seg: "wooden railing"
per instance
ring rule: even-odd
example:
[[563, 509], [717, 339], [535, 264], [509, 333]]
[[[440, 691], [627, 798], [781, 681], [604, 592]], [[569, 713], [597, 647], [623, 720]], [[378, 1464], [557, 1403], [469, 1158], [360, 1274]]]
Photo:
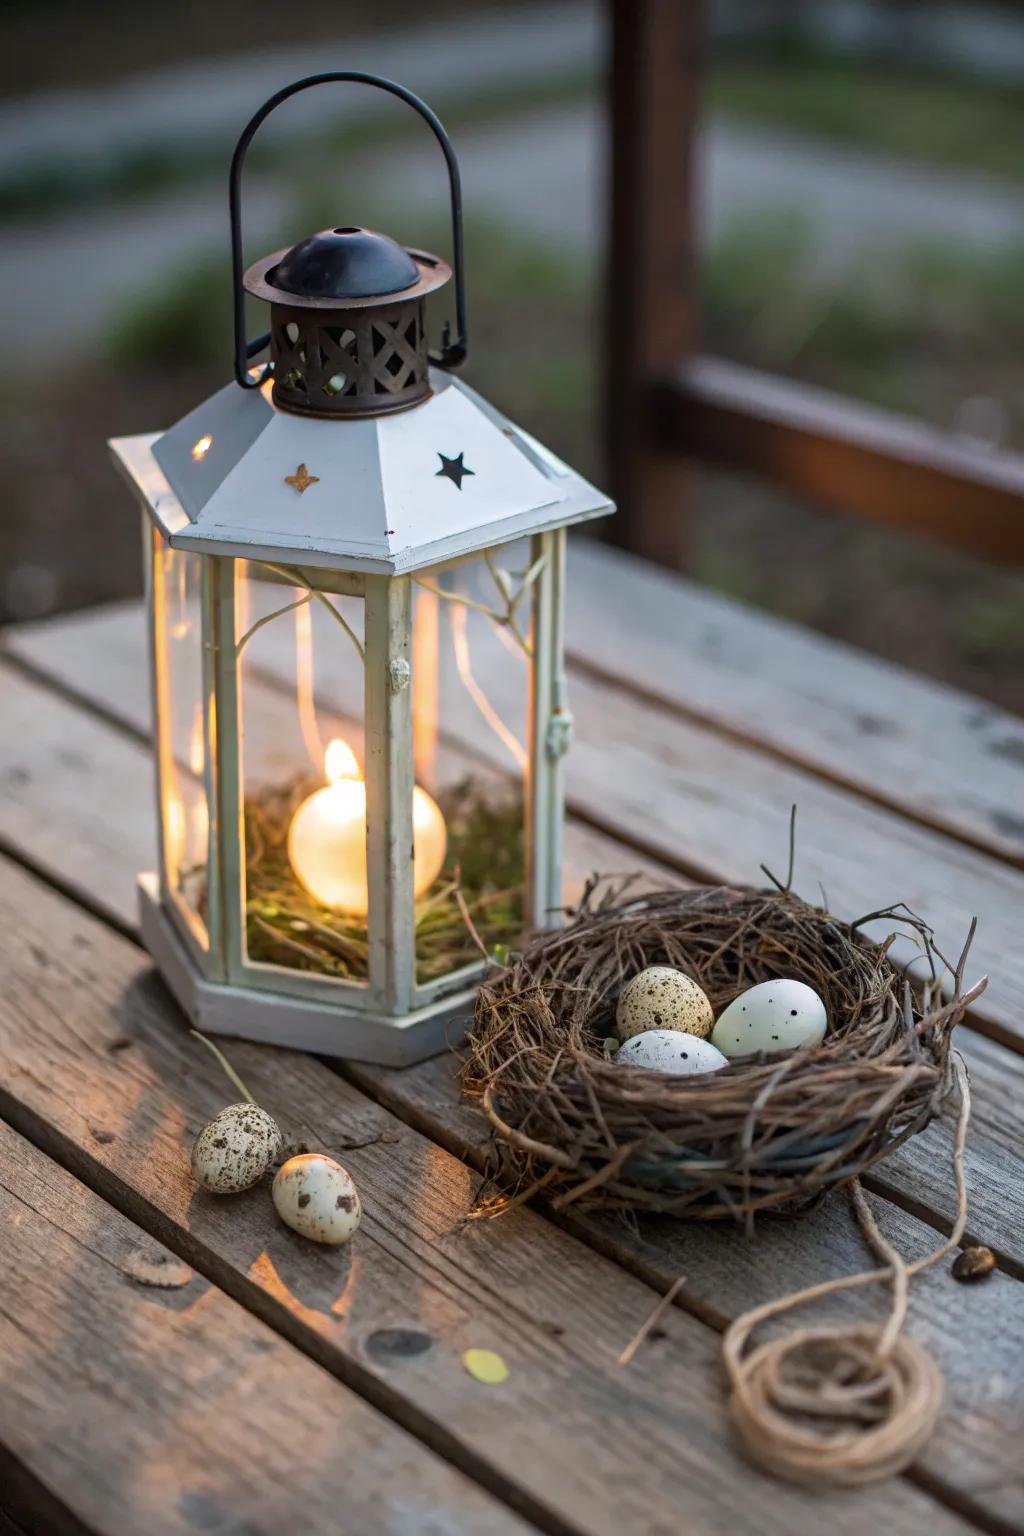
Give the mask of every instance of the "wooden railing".
[[1024, 565], [1024, 456], [975, 448], [918, 422], [836, 395], [698, 354], [697, 263], [694, 190], [704, 11], [700, 0], [608, 0], [611, 33], [609, 95], [611, 134], [611, 176], [605, 431], [610, 489], [621, 510], [608, 531], [620, 545], [675, 568], [686, 567], [691, 461], [706, 462], [764, 478], [814, 503], [942, 540], [994, 561]]

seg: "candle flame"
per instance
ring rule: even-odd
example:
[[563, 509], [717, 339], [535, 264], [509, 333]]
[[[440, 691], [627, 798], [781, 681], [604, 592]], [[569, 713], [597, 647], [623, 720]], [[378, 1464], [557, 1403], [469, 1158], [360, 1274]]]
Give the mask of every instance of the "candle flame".
[[212, 445], [213, 441], [212, 436], [207, 434], [198, 439], [192, 449], [192, 456], [194, 460], [198, 462], [202, 460]]
[[329, 742], [324, 757], [324, 771], [329, 784], [334, 784], [343, 779], [361, 780], [362, 776], [354, 753], [348, 743], [341, 738], [335, 737]]
[[[309, 796], [295, 811], [288, 831], [288, 855], [293, 872], [308, 892], [325, 907], [365, 917], [368, 909], [366, 787], [353, 751], [343, 738], [334, 737], [328, 745], [324, 766], [328, 783]], [[418, 784], [412, 794], [413, 848], [413, 895], [418, 897], [433, 883], [443, 868], [447, 841], [445, 821], [440, 808]]]

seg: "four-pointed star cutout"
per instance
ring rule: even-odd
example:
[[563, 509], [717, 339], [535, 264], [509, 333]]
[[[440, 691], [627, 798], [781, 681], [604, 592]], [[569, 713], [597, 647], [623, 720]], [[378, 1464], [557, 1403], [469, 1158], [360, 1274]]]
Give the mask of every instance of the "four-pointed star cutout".
[[464, 455], [461, 451], [457, 457], [450, 458], [439, 452], [438, 456], [441, 460], [442, 467], [436, 472], [436, 477], [444, 477], [450, 479], [461, 491], [463, 477], [475, 475], [474, 471], [463, 464]]
[[319, 482], [320, 477], [310, 474], [305, 463], [300, 463], [295, 473], [285, 477], [285, 482], [294, 488], [300, 495], [312, 485]]

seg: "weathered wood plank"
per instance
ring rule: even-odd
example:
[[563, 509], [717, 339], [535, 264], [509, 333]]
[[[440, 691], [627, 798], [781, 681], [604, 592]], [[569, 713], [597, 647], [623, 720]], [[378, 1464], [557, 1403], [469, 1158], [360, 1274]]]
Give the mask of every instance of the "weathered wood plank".
[[121, 926], [135, 926], [137, 910], [135, 877], [139, 870], [153, 868], [156, 860], [156, 814], [151, 751], [147, 746], [58, 695], [54, 695], [0, 662], [0, 708], [4, 727], [0, 733], [0, 839], [63, 888], [70, 889]]
[[1019, 865], [1024, 864], [1024, 721], [993, 705], [728, 598], [649, 563], [578, 537], [570, 542], [567, 629], [569, 655], [578, 664], [824, 776]]
[[[1019, 1048], [1024, 1042], [1024, 954], [1016, 938], [1024, 924], [1024, 873], [827, 784], [815, 776], [721, 738], [714, 731], [577, 675], [571, 696], [579, 727], [569, 772], [569, 805], [607, 832], [697, 876], [760, 883], [759, 860], [784, 873], [790, 806], [798, 805], [796, 889], [814, 899], [823, 888], [832, 911], [852, 920], [901, 900], [932, 923], [946, 952], [957, 949], [975, 914], [980, 922], [971, 960], [972, 974], [990, 974], [990, 986], [973, 1017]], [[889, 926], [877, 924], [866, 931], [883, 938]]]
[[[940, 1435], [920, 1460], [918, 1471], [937, 1486], [946, 1475], [954, 1479], [963, 1507], [1001, 1530], [1014, 1531], [1024, 1496], [1018, 1449], [1024, 1426], [1024, 1293], [1019, 1279], [1000, 1272], [983, 1285], [966, 1289], [951, 1278], [948, 1262], [922, 1274], [911, 1286], [909, 1324], [912, 1334], [932, 1351], [945, 1376], [951, 1406]], [[664, 1292], [681, 1273], [687, 1279], [678, 1301], [717, 1329], [750, 1307], [806, 1285], [874, 1265], [848, 1202], [839, 1194], [799, 1221], [761, 1220], [753, 1242], [731, 1227], [646, 1218], [633, 1227], [613, 1218], [567, 1211], [560, 1219], [569, 1230]], [[488, 1167], [491, 1128], [475, 1104], [459, 1095], [453, 1058], [441, 1057], [402, 1072], [351, 1064], [345, 1074], [405, 1120], [479, 1170]], [[921, 1170], [927, 1168], [929, 1193], [940, 1211], [953, 1210], [948, 1162], [952, 1124], [932, 1128], [913, 1142], [914, 1156], [896, 1155], [872, 1181], [881, 1190], [912, 1188]], [[969, 1145], [968, 1166], [974, 1213], [970, 1230], [987, 1229], [976, 1206], [989, 1178], [1001, 1175], [1017, 1220], [1000, 1210], [997, 1227], [1017, 1274], [1024, 1273], [1024, 1243], [1019, 1215], [1023, 1196], [1019, 1144], [1001, 1160], [986, 1156], [979, 1171], [976, 1136]], [[910, 1258], [937, 1247], [936, 1231], [907, 1212], [878, 1198], [872, 1202], [885, 1235]], [[806, 1317], [815, 1321], [883, 1317], [886, 1302], [880, 1289], [835, 1298]], [[1018, 1068], [1019, 1058], [979, 1037], [979, 1045]]]
[[[0, 864], [0, 958], [7, 980], [0, 1001], [0, 1045], [7, 1065], [0, 1110], [106, 1198], [364, 1396], [551, 1531], [600, 1533], [747, 1530], [789, 1535], [822, 1519], [852, 1536], [874, 1521], [897, 1533], [962, 1533], [966, 1528], [951, 1511], [905, 1480], [850, 1498], [812, 1496], [769, 1483], [738, 1459], [727, 1432], [714, 1336], [698, 1319], [676, 1309], [638, 1372], [619, 1371], [617, 1354], [652, 1308], [651, 1287], [533, 1212], [522, 1208], [498, 1223], [466, 1223], [474, 1181], [468, 1168], [312, 1059], [240, 1043], [231, 1054], [256, 1096], [277, 1114], [286, 1133], [341, 1154], [365, 1197], [365, 1223], [349, 1254], [313, 1249], [277, 1225], [265, 1188], [223, 1201], [196, 1192], [187, 1173], [187, 1147], [198, 1125], [229, 1096], [134, 946], [21, 870]], [[480, 1344], [500, 1350], [512, 1372], [501, 1389], [481, 1387], [461, 1369], [461, 1350]], [[624, 1477], [614, 1449], [625, 1427], [644, 1442], [644, 1475]], [[939, 1466], [943, 1497], [972, 1503]], [[956, 1422], [945, 1459], [953, 1465]], [[397, 1499], [405, 1479], [391, 1480]]]
[[[121, 731], [69, 699], [55, 694], [0, 660], [0, 693], [5, 728], [0, 738], [0, 841], [52, 881], [122, 928], [135, 929], [137, 921], [136, 873], [153, 868], [156, 855], [155, 807], [150, 748], [140, 740], [134, 721], [125, 720], [132, 733]], [[623, 874], [639, 871], [649, 882], [664, 886], [677, 878], [671, 869], [639, 856], [581, 822], [572, 821], [566, 831], [567, 899], [571, 899], [594, 869]], [[256, 682], [250, 691], [264, 704], [248, 721], [247, 744], [250, 755], [271, 754], [280, 738], [274, 720], [280, 701], [277, 692]], [[443, 748], [438, 759], [442, 776], [452, 777], [465, 767], [465, 757]], [[330, 731], [333, 718], [325, 710], [320, 721]]]
[[[949, 949], [958, 945], [974, 914], [980, 918], [972, 964], [993, 979], [974, 1014], [977, 1024], [1024, 1049], [1024, 951], [1016, 940], [1024, 922], [1024, 873], [794, 767], [621, 689], [577, 672], [571, 681], [576, 737], [568, 768], [568, 801], [576, 817], [654, 860], [700, 878], [759, 881], [759, 861], [784, 864], [790, 805], [798, 804], [797, 888], [814, 896], [822, 885], [834, 910], [851, 919], [901, 899], [930, 920]], [[112, 609], [10, 635], [9, 645], [19, 657], [83, 699], [109, 710], [138, 731], [149, 730], [144, 670], [137, 640], [139, 610], [119, 604]], [[501, 767], [501, 749], [481, 727], [470, 701], [453, 694], [444, 726], [452, 742]], [[512, 672], [485, 679], [497, 707], [511, 706], [520, 679]], [[331, 699], [329, 679], [323, 702], [344, 708], [344, 700]], [[262, 652], [264, 663], [274, 664], [270, 645]]]
[[[955, 1042], [967, 1065], [971, 1081], [973, 1114], [966, 1173], [970, 1214], [968, 1235], [987, 1243], [1003, 1254], [1018, 1274], [1024, 1275], [1024, 1115], [1024, 1062], [1019, 1055], [975, 1032], [959, 1029]], [[946, 1148], [955, 1116], [954, 1104], [945, 1110], [942, 1127], [935, 1126], [907, 1143], [870, 1178], [870, 1185], [948, 1231], [955, 1216], [955, 1203], [947, 1170]]]
[[815, 504], [857, 514], [906, 531], [927, 535], [991, 560], [1020, 565], [1024, 559], [1021, 510], [1024, 503], [1024, 455], [968, 445], [924, 423], [807, 384], [767, 374], [713, 356], [688, 359], [675, 373], [652, 382], [645, 404], [661, 444], [678, 452], [770, 480]]
[[[109, 1536], [225, 1530], [279, 1534], [300, 1522], [303, 1532], [337, 1532], [340, 1521], [360, 1531], [468, 1533], [492, 1528], [520, 1533], [532, 1528], [325, 1372], [187, 1266], [8, 1127], [0, 1123], [0, 1221], [7, 1238], [0, 1246], [0, 1440], [6, 1502], [29, 1528], [53, 1534], [86, 1530]], [[146, 1287], [131, 1277], [140, 1259], [183, 1272], [186, 1284], [170, 1289]]]
[[[68, 882], [67, 847], [79, 866], [74, 887], [85, 902], [134, 931], [136, 917], [132, 883], [134, 870], [147, 862], [152, 834], [148, 824], [149, 762], [144, 749], [70, 701], [41, 692], [38, 685], [13, 677], [26, 696], [19, 708], [25, 729], [0, 738], [0, 783], [13, 774], [18, 785], [17, 799], [7, 805], [0, 797], [0, 833], [20, 855], [57, 881]], [[1024, 1264], [1023, 1184], [1018, 1175], [1019, 1131], [1012, 1160], [1007, 1159], [1008, 1124], [1012, 1108], [1001, 1101], [1007, 1083], [1024, 1096], [1024, 1060], [1005, 1059], [1000, 1046], [981, 1053], [981, 1038], [963, 1030], [964, 1048], [979, 1045], [970, 1062], [975, 1073], [975, 1111], [969, 1172], [974, 1232], [1001, 1250], [1011, 1262]], [[927, 1138], [911, 1144], [886, 1170], [887, 1192], [939, 1226], [950, 1218], [944, 1164], [935, 1165]], [[593, 867], [625, 869], [639, 862], [628, 850], [574, 823], [566, 840], [574, 882]], [[119, 816], [97, 818], [99, 837], [91, 841], [92, 820], [78, 818], [74, 796], [63, 776], [54, 784], [53, 740], [71, 753], [79, 771], [70, 788], [103, 804], [116, 800]], [[253, 712], [248, 743], [252, 751], [270, 750], [276, 735], [274, 721], [279, 702], [274, 690], [263, 690], [261, 709]], [[35, 715], [46, 723], [39, 733], [26, 728]], [[458, 1103], [444, 1110], [458, 1123]]]

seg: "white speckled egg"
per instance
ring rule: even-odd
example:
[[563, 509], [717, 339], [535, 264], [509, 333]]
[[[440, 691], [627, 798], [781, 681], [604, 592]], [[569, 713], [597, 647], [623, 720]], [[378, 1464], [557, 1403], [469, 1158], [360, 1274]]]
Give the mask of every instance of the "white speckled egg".
[[680, 1030], [703, 1039], [710, 1034], [714, 1021], [713, 1011], [708, 998], [695, 981], [678, 969], [667, 966], [650, 966], [633, 977], [622, 991], [617, 1004], [616, 1023], [620, 1039], [625, 1040], [649, 1030]]
[[361, 1204], [354, 1182], [343, 1167], [325, 1154], [307, 1153], [292, 1157], [282, 1165], [274, 1179], [272, 1194], [275, 1207], [282, 1220], [297, 1233], [315, 1242], [335, 1246], [345, 1243], [354, 1235], [361, 1222]]
[[273, 1118], [259, 1106], [249, 1102], [241, 1102], [226, 1107], [201, 1130], [194, 1143], [191, 1155], [191, 1169], [196, 1181], [210, 1192], [220, 1194], [239, 1192], [256, 1184], [280, 1154], [282, 1143], [281, 1132]]
[[728, 1064], [724, 1055], [707, 1040], [686, 1032], [669, 1029], [656, 1029], [634, 1035], [621, 1046], [614, 1059], [617, 1065], [630, 1065], [676, 1075], [695, 1075], [719, 1070]]
[[825, 1006], [819, 996], [809, 985], [793, 979], [775, 979], [755, 985], [735, 999], [725, 1008], [714, 1027], [711, 1038], [714, 1044], [730, 1059], [762, 1051], [773, 1052], [819, 1044], [825, 1036], [827, 1023]]

